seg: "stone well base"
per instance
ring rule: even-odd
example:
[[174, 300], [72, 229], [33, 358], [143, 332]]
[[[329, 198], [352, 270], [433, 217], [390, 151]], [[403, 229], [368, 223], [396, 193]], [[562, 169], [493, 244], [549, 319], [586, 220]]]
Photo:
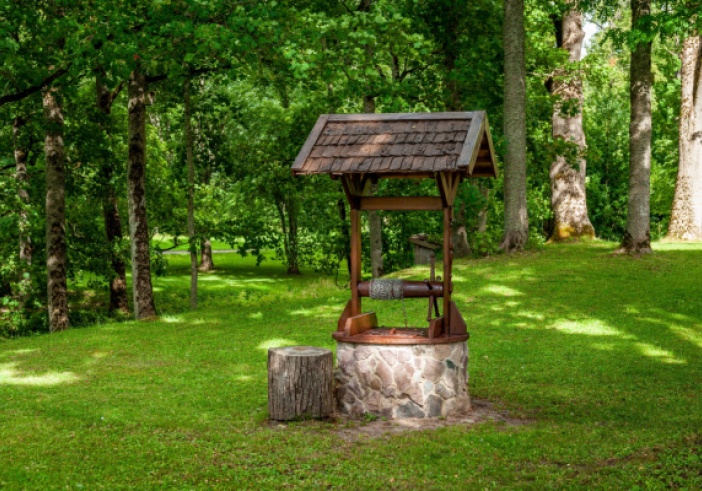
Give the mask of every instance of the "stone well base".
[[470, 409], [470, 401], [467, 389], [467, 377], [468, 349], [465, 341], [446, 344], [397, 346], [361, 344], [337, 342], [337, 366], [335, 370], [336, 394], [339, 410], [343, 414], [356, 418], [368, 413], [392, 419], [415, 418], [425, 418], [462, 415]]

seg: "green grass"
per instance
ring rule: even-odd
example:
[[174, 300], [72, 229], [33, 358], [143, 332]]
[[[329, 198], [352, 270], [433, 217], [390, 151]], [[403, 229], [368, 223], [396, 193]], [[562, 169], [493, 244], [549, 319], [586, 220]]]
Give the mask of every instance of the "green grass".
[[[520, 426], [492, 423], [345, 441], [338, 437], [339, 423], [309, 422], [279, 426], [266, 423], [266, 348], [289, 344], [309, 344], [334, 348], [330, 334], [349, 293], [336, 287], [332, 279], [308, 273], [301, 277], [286, 276], [282, 266], [268, 261], [259, 268], [231, 254], [216, 256], [218, 272], [202, 276], [200, 311], [186, 313], [188, 257], [169, 257], [171, 276], [153, 279], [162, 318], [155, 322], [110, 324], [0, 343], [0, 489], [415, 489], [702, 489], [702, 411], [699, 388], [702, 377], [702, 245], [656, 244], [657, 254], [640, 259], [610, 255], [614, 244], [596, 242], [588, 245], [560, 245], [517, 256], [457, 262], [454, 279], [457, 300], [471, 330], [470, 391], [474, 398], [491, 400], [512, 416], [530, 421]], [[392, 302], [377, 307], [381, 323], [400, 325], [404, 322], [400, 303]], [[426, 315], [424, 301], [407, 301], [409, 323]], [[425, 278], [426, 271], [415, 268], [398, 276]]]
[[[156, 234], [152, 240], [152, 245], [157, 246], [161, 249], [169, 249], [175, 244], [172, 236], [160, 234]], [[211, 246], [213, 250], [225, 250], [232, 249], [231, 245], [230, 245], [225, 242], [217, 240], [211, 240]], [[173, 248], [173, 250], [184, 251], [188, 250], [188, 236], [178, 236], [179, 243], [178, 247]]]

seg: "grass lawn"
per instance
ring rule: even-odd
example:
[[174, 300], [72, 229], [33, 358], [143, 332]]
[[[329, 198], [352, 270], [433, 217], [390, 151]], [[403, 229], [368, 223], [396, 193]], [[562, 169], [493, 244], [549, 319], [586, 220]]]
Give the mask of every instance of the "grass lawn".
[[[159, 247], [161, 249], [169, 249], [173, 247], [174, 243], [174, 238], [171, 236], [160, 234], [156, 234], [152, 240], [152, 245]], [[179, 251], [189, 251], [188, 236], [178, 236], [179, 245], [171, 250]], [[211, 246], [213, 250], [226, 250], [233, 249], [231, 245], [219, 240], [211, 240]]]
[[[170, 276], [153, 279], [162, 316], [156, 322], [107, 324], [55, 334], [0, 342], [0, 489], [349, 489], [353, 490], [580, 489], [702, 489], [702, 300], [702, 245], [655, 244], [656, 255], [639, 259], [609, 255], [615, 245], [598, 242], [585, 245], [549, 246], [538, 252], [456, 263], [455, 295], [471, 331], [470, 392], [473, 398], [488, 400], [527, 424], [515, 426], [495, 422], [348, 440], [339, 439], [340, 422], [308, 422], [274, 426], [267, 423], [266, 355], [268, 347], [306, 343], [334, 349], [330, 334], [349, 294], [329, 278], [308, 273], [299, 277], [285, 276], [283, 266], [269, 261], [259, 267], [232, 254], [215, 256], [218, 271], [201, 277], [200, 311], [187, 313], [188, 256], [169, 256]], [[390, 302], [377, 309], [382, 324], [403, 324], [400, 303]], [[410, 322], [427, 314], [425, 301], [406, 301]], [[428, 273], [416, 268], [398, 276], [424, 278]]]

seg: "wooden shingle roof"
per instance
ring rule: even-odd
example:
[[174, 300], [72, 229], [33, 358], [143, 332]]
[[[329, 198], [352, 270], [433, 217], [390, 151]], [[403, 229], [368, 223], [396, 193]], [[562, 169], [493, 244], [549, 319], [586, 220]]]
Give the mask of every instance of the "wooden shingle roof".
[[294, 163], [292, 169], [293, 175], [314, 174], [328, 174], [337, 175], [359, 173], [377, 174], [381, 177], [431, 177], [438, 172], [458, 172], [467, 177], [497, 177], [497, 167], [486, 114], [482, 111], [469, 112], [359, 114], [329, 114], [321, 115]]

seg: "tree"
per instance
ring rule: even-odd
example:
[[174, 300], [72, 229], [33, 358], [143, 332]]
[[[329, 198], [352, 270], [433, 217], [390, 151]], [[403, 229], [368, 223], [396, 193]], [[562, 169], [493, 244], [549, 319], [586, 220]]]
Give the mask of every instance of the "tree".
[[504, 9], [504, 30], [503, 34], [505, 59], [504, 66], [505, 79], [504, 98], [504, 133], [506, 141], [506, 152], [504, 158], [505, 231], [500, 247], [508, 253], [523, 249], [528, 239], [528, 219], [526, 193], [526, 77], [525, 52], [524, 1], [520, 0], [505, 0]]
[[61, 331], [69, 328], [68, 307], [68, 297], [66, 271], [65, 191], [63, 127], [64, 119], [59, 90], [54, 87], [47, 87], [43, 92], [43, 104], [46, 127], [45, 147], [46, 165], [46, 233], [48, 306], [49, 328], [51, 332]]
[[187, 210], [187, 227], [189, 243], [189, 249], [191, 265], [191, 276], [190, 299], [191, 309], [195, 310], [197, 306], [198, 257], [197, 256], [197, 241], [195, 227], [194, 205], [195, 185], [195, 175], [193, 153], [194, 140], [192, 126], [192, 111], [190, 93], [190, 89], [191, 81], [190, 77], [186, 77], [183, 83], [184, 125], [186, 152], [188, 199]]
[[134, 315], [137, 320], [149, 318], [156, 316], [151, 277], [151, 271], [149, 245], [150, 236], [147, 222], [145, 180], [146, 164], [146, 131], [145, 127], [147, 80], [138, 62], [128, 80], [128, 162], [127, 169], [129, 224], [131, 251]]
[[19, 234], [19, 260], [29, 266], [32, 264], [32, 245], [31, 238], [28, 234], [29, 228], [27, 208], [29, 204], [29, 195], [28, 191], [29, 177], [27, 170], [27, 161], [29, 151], [27, 137], [22, 133], [27, 123], [26, 117], [18, 116], [14, 118], [13, 127], [13, 139], [16, 174], [16, 179], [18, 187], [18, 195], [20, 202], [20, 207], [18, 224]]
[[634, 254], [645, 254], [651, 252], [650, 239], [650, 181], [651, 159], [651, 89], [652, 83], [651, 60], [651, 51], [652, 43], [647, 33], [642, 30], [642, 22], [651, 12], [650, 0], [631, 0], [632, 20], [632, 30], [637, 36], [635, 45], [631, 54], [629, 88], [630, 92], [629, 159], [629, 191], [627, 221], [627, 230], [624, 235], [619, 251]]
[[668, 230], [668, 239], [697, 241], [702, 240], [702, 37], [694, 33], [683, 41], [681, 53], [681, 102], [679, 126], [679, 163], [670, 222]]
[[568, 59], [555, 72], [550, 84], [550, 90], [555, 99], [552, 122], [552, 133], [560, 151], [551, 165], [550, 171], [551, 189], [551, 205], [554, 217], [554, 225], [551, 240], [555, 241], [583, 237], [594, 238], [594, 230], [588, 215], [585, 185], [586, 161], [583, 155], [586, 146], [582, 120], [583, 93], [582, 82], [577, 67], [571, 66], [580, 61], [584, 32], [582, 28], [583, 16], [570, 1], [566, 12], [560, 17], [553, 18], [556, 31], [557, 46], [568, 53]]
[[[101, 164], [101, 171], [103, 183], [102, 190], [102, 204], [104, 225], [111, 266], [114, 274], [109, 281], [109, 311], [118, 311], [124, 314], [129, 314], [126, 277], [126, 266], [123, 257], [117, 249], [123, 237], [122, 224], [118, 206], [118, 201], [113, 182], [115, 161], [112, 152], [107, 152]], [[103, 116], [101, 124], [102, 131], [106, 133], [108, 141], [111, 137], [111, 123], [109, 118], [114, 101], [122, 88], [122, 82], [112, 91], [106, 84], [104, 70], [96, 69], [96, 106]]]

